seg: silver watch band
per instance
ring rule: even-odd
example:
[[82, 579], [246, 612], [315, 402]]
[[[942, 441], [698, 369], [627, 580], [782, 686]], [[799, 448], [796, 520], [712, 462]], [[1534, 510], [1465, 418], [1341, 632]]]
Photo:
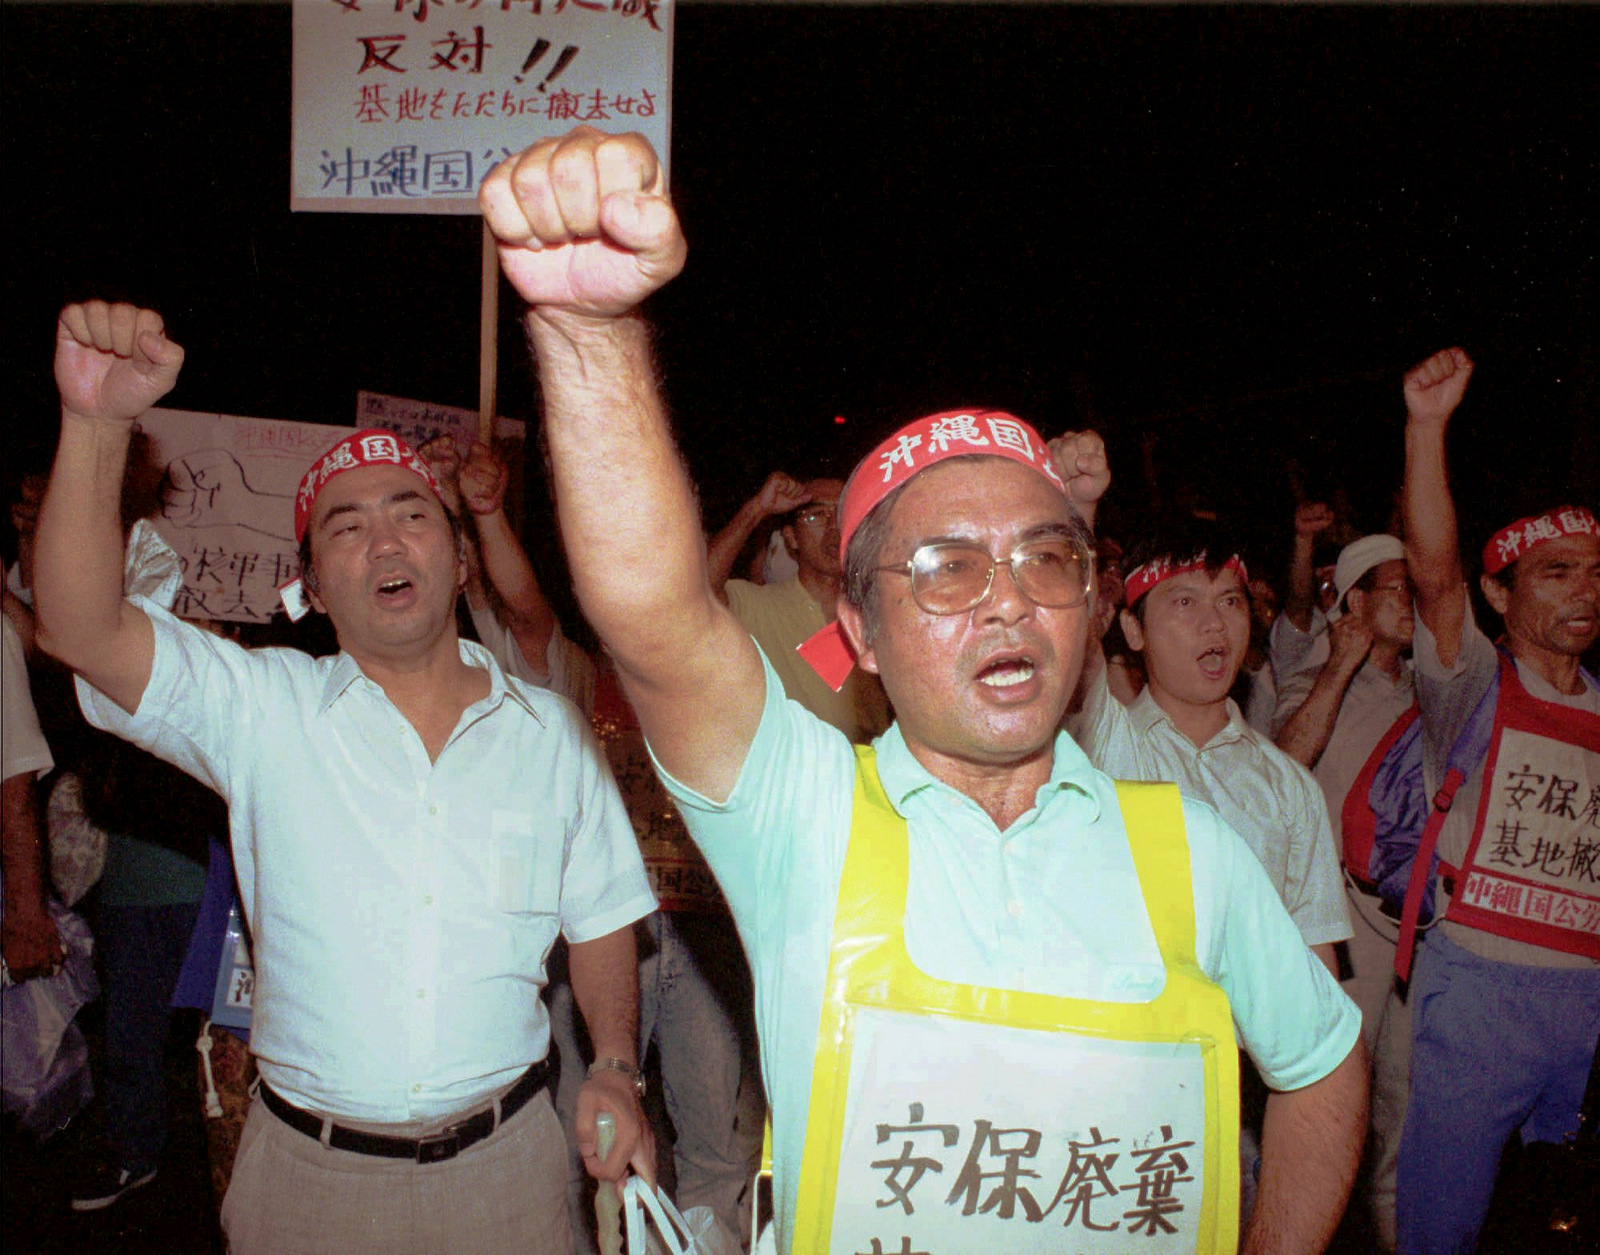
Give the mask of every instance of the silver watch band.
[[588, 1067], [586, 1075], [591, 1078], [599, 1071], [616, 1071], [629, 1077], [633, 1082], [639, 1097], [644, 1097], [646, 1086], [644, 1075], [637, 1066], [625, 1060], [614, 1057], [596, 1058]]

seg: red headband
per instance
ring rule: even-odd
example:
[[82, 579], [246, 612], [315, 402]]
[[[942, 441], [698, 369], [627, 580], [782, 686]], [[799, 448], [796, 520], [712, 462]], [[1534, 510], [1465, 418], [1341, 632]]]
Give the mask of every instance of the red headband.
[[1485, 574], [1497, 574], [1541, 543], [1569, 536], [1600, 536], [1600, 528], [1593, 513], [1585, 507], [1566, 506], [1535, 517], [1521, 519], [1496, 533], [1485, 546], [1482, 557]]
[[840, 559], [843, 564], [851, 537], [872, 510], [894, 490], [934, 464], [952, 457], [977, 455], [1007, 458], [1043, 474], [1059, 490], [1066, 492], [1047, 445], [1034, 428], [1006, 412], [979, 410], [955, 410], [925, 416], [903, 427], [879, 445], [854, 468], [839, 501]]
[[296, 496], [294, 522], [297, 543], [303, 541], [315, 501], [328, 481], [347, 471], [375, 465], [396, 465], [422, 478], [435, 496], [443, 499], [438, 481], [425, 461], [397, 434], [378, 428], [370, 428], [359, 431], [337, 443], [307, 471], [301, 482]]
[[[1006, 412], [983, 410], [955, 410], [925, 416], [901, 428], [857, 464], [847, 482], [839, 500], [840, 560], [843, 566], [852, 536], [872, 510], [900, 486], [938, 462], [958, 456], [989, 456], [1010, 459], [1043, 475], [1061, 493], [1066, 491], [1044, 440], [1033, 427]], [[837, 619], [797, 647], [797, 651], [833, 690], [841, 689], [856, 661]]]
[[[1175, 576], [1208, 569], [1206, 558], [1203, 554], [1198, 560], [1174, 565], [1169, 558], [1156, 558], [1135, 568], [1124, 577], [1124, 605], [1131, 609], [1139, 599], [1160, 583]], [[1248, 584], [1247, 570], [1240, 557], [1236, 553], [1221, 564], [1219, 570], [1234, 570], [1239, 575], [1241, 582]]]

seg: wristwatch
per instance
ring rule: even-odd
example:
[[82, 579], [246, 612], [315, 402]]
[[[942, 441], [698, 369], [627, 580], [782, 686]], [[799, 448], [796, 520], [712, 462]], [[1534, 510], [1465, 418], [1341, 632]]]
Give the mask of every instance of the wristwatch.
[[646, 1092], [646, 1083], [644, 1075], [639, 1068], [623, 1059], [612, 1057], [605, 1057], [594, 1060], [588, 1067], [586, 1075], [592, 1078], [600, 1071], [614, 1071], [624, 1074], [632, 1080], [638, 1096], [642, 1099]]

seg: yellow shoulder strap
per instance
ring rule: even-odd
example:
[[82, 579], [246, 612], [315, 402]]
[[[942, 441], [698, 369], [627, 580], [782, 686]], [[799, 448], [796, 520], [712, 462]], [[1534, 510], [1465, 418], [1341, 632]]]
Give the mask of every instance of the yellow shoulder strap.
[[1115, 787], [1130, 848], [1159, 948], [1166, 962], [1191, 967], [1196, 964], [1196, 922], [1194, 917], [1190, 855], [1178, 787], [1171, 783], [1115, 781]]

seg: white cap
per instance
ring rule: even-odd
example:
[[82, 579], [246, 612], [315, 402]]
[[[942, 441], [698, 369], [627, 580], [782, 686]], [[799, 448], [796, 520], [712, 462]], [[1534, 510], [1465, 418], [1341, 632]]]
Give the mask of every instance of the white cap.
[[1346, 546], [1340, 553], [1335, 566], [1334, 580], [1336, 599], [1327, 616], [1330, 622], [1335, 621], [1342, 615], [1342, 605], [1346, 594], [1367, 572], [1384, 562], [1396, 560], [1404, 561], [1406, 555], [1402, 541], [1390, 534], [1373, 534], [1362, 538]]

